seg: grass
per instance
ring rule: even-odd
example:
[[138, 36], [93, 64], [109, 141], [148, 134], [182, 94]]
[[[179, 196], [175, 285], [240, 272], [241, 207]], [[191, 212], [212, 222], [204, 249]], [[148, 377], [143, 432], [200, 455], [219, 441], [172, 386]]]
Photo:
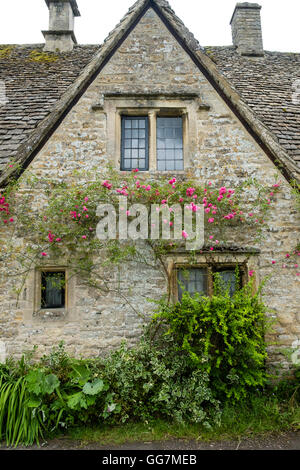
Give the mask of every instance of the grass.
[[158, 420], [148, 423], [128, 423], [116, 426], [107, 425], [99, 427], [82, 427], [69, 430], [68, 438], [81, 441], [82, 446], [94, 442], [102, 445], [119, 445], [130, 442], [138, 442], [161, 441], [171, 439], [181, 439], [209, 441], [214, 440], [231, 440], [242, 437], [246, 438], [274, 434], [280, 435], [284, 432], [300, 430], [300, 405], [291, 405], [287, 402], [280, 404], [276, 398], [257, 397], [252, 399], [250, 403], [236, 406], [224, 406], [221, 425], [210, 428], [206, 428], [199, 424], [183, 424]]

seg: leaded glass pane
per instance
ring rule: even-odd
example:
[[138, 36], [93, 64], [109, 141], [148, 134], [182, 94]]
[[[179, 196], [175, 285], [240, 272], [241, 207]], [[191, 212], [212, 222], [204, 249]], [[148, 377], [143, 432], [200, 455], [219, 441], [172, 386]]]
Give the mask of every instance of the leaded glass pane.
[[227, 289], [229, 286], [229, 293], [232, 297], [236, 289], [236, 274], [235, 269], [227, 269], [221, 270], [218, 269], [217, 271], [220, 276], [226, 287]]
[[41, 297], [41, 308], [64, 308], [65, 304], [65, 272], [42, 272], [42, 280], [41, 284], [42, 288]]
[[[157, 164], [158, 170], [177, 170], [175, 169], [183, 170], [183, 134], [182, 117], [157, 117]], [[165, 160], [165, 165], [162, 164], [162, 160]], [[174, 163], [176, 159], [179, 163]]]
[[207, 295], [207, 270], [199, 268], [190, 268], [188, 269], [182, 269], [178, 270], [178, 299], [181, 300], [184, 289], [192, 295], [198, 293], [201, 295]]
[[122, 116], [122, 132], [121, 155], [121, 170], [130, 170], [135, 169], [144, 170], [148, 170], [148, 117], [138, 117]]

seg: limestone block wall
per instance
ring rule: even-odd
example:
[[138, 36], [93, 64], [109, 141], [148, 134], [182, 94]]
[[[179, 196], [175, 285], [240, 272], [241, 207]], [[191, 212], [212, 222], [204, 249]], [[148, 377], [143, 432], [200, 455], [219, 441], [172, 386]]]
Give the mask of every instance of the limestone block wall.
[[[133, 107], [138, 110], [162, 109], [170, 105], [170, 94], [174, 94], [172, 107], [180, 106], [187, 109], [188, 128], [186, 137], [188, 141], [188, 153], [185, 157], [185, 169], [179, 176], [193, 177], [204, 184], [211, 180], [216, 185], [226, 185], [233, 187], [250, 177], [254, 177], [263, 184], [273, 184], [275, 174], [282, 180], [282, 187], [271, 215], [270, 229], [265, 240], [256, 247], [261, 251], [254, 263], [258, 280], [272, 274], [272, 281], [265, 287], [265, 301], [273, 310], [277, 318], [273, 338], [279, 343], [270, 347], [273, 364], [280, 362], [286, 365], [286, 361], [280, 353], [280, 345], [289, 346], [300, 337], [300, 279], [281, 269], [272, 267], [271, 260], [282, 258], [293, 249], [300, 234], [300, 221], [295, 209], [290, 186], [242, 125], [153, 11], [148, 11], [64, 120], [28, 168], [34, 175], [73, 181], [73, 170], [94, 170], [107, 177], [106, 170], [108, 163], [118, 168], [116, 157], [119, 140], [117, 119], [112, 109], [120, 110]], [[107, 274], [113, 286], [118, 287], [126, 297], [98, 292], [85, 286], [80, 279], [74, 280], [71, 310], [59, 318], [46, 317], [36, 318], [33, 314], [33, 287], [35, 282], [34, 273], [28, 278], [21, 303], [16, 307], [12, 280], [7, 280], [1, 288], [0, 323], [0, 338], [6, 345], [7, 353], [18, 354], [36, 344], [42, 354], [63, 339], [67, 348], [73, 354], [90, 356], [104, 353], [126, 338], [132, 343], [139, 337], [144, 318], [138, 313], [149, 314], [153, 307], [146, 298], [159, 298], [166, 289], [165, 279], [158, 269], [128, 264], [120, 270], [114, 269]], [[238, 237], [234, 234], [232, 241], [242, 247], [253, 246], [253, 232], [239, 232]], [[184, 96], [192, 93], [198, 96], [181, 102], [178, 95]], [[122, 94], [117, 105], [112, 97], [116, 93]], [[153, 167], [148, 176], [154, 179], [158, 173]], [[36, 194], [35, 204], [39, 203], [41, 195]], [[249, 193], [249, 200], [256, 196]]]

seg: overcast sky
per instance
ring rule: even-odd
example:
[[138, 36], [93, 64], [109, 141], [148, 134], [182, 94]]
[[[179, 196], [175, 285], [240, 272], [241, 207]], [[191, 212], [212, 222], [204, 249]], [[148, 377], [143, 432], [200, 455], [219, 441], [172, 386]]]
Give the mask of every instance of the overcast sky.
[[[232, 44], [231, 29], [229, 23], [237, 0], [168, 0], [172, 7], [178, 15], [203, 46], [211, 45], [228, 45]], [[1, 11], [0, 16], [0, 44], [20, 44], [43, 43], [44, 39], [40, 30], [48, 30], [48, 9], [44, 0], [0, 0]], [[262, 7], [261, 11], [264, 45], [265, 50], [300, 52], [300, 0], [257, 0]], [[75, 19], [75, 33], [79, 44], [101, 44], [107, 35], [111, 31], [134, 2], [134, 0], [76, 0], [82, 16]]]

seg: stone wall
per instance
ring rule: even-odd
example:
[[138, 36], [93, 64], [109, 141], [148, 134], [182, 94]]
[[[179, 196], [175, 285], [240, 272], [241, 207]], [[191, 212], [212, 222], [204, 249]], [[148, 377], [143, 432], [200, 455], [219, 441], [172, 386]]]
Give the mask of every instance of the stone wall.
[[[265, 184], [272, 184], [276, 174], [283, 183], [271, 216], [270, 227], [267, 238], [257, 247], [262, 253], [249, 262], [249, 268], [254, 265], [258, 281], [268, 275], [274, 275], [265, 290], [265, 300], [277, 316], [273, 337], [279, 344], [270, 347], [272, 364], [287, 361], [279, 354], [280, 345], [289, 346], [300, 337], [300, 298], [299, 279], [279, 268], [273, 269], [271, 259], [279, 259], [292, 250], [299, 235], [299, 217], [296, 213], [290, 186], [252, 138], [152, 10], [149, 10], [87, 90], [31, 164], [29, 170], [39, 176], [72, 180], [72, 172], [96, 168], [104, 178], [107, 165], [111, 164], [118, 167], [116, 156], [119, 140], [117, 119], [112, 109], [119, 111], [129, 108], [156, 109], [170, 104], [166, 96], [173, 96], [173, 107], [178, 105], [179, 96], [193, 93], [199, 97], [183, 101], [181, 107], [186, 108], [188, 115], [188, 153], [185, 157], [185, 172], [179, 172], [180, 176], [196, 177], [199, 182], [213, 181], [217, 185], [228, 185], [232, 187], [253, 176]], [[20, 304], [17, 308], [12, 290], [13, 281], [9, 281], [2, 288], [0, 336], [6, 347], [8, 353], [19, 355], [23, 350], [38, 344], [40, 353], [44, 353], [63, 339], [67, 348], [72, 354], [89, 356], [102, 354], [119, 344], [125, 337], [132, 343], [138, 338], [144, 319], [153, 307], [146, 298], [159, 298], [166, 289], [166, 283], [163, 275], [158, 269], [128, 264], [120, 269], [111, 269], [105, 273], [115, 290], [114, 295], [96, 291], [88, 287], [79, 279], [74, 280], [72, 291], [72, 308], [59, 318], [33, 316], [35, 275], [34, 271], [28, 278]], [[231, 240], [243, 248], [253, 245], [252, 232], [243, 232]], [[116, 93], [127, 94], [117, 103], [111, 95]], [[158, 173], [153, 167], [148, 175], [154, 179]], [[50, 260], [59, 265], [62, 260]], [[41, 200], [37, 194], [36, 205]], [[117, 289], [121, 289], [122, 295], [117, 294]]]

